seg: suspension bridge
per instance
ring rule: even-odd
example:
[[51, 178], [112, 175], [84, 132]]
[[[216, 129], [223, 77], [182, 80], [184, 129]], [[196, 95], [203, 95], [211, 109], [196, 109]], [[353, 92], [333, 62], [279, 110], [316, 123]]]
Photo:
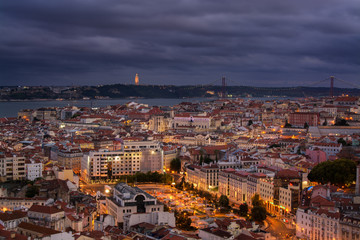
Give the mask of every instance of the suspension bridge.
[[[330, 76], [330, 77], [301, 86], [294, 87], [290, 87], [270, 88], [263, 87], [243, 86], [246, 87], [251, 88], [256, 90], [269, 91], [271, 92], [276, 91], [280, 92], [285, 91], [303, 90], [304, 88], [315, 87], [327, 82], [330, 84], [329, 89], [329, 95], [330, 97], [334, 97], [334, 85], [335, 81], [338, 82], [344, 83], [346, 86], [350, 86], [357, 89], [360, 89], [360, 85], [355, 84], [351, 82], [338, 78], [334, 76]], [[202, 85], [203, 87], [210, 86], [215, 86], [219, 84], [221, 81], [221, 92], [220, 96], [224, 99], [227, 95], [226, 90], [229, 85], [228, 82], [238, 85], [239, 83], [233, 80], [223, 77], [221, 79], [217, 79], [213, 81], [208, 84]], [[302, 93], [306, 96], [304, 92]]]

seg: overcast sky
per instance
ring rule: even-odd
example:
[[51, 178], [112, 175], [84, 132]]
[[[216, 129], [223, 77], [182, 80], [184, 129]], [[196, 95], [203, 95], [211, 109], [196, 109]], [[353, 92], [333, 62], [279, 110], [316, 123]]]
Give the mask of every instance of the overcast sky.
[[[160, 0], [2, 0], [0, 4], [0, 85], [89, 85], [123, 83], [134, 83], [135, 72], [140, 75], [140, 83], [181, 85], [188, 84], [205, 84], [213, 82], [225, 75], [229, 81], [227, 85], [280, 86], [293, 86], [304, 85], [324, 79], [331, 75], [355, 83], [360, 83], [360, 4], [358, 0], [303, 0], [299, 1], [287, 0]], [[339, 84], [334, 84], [339, 87], [350, 87]]]

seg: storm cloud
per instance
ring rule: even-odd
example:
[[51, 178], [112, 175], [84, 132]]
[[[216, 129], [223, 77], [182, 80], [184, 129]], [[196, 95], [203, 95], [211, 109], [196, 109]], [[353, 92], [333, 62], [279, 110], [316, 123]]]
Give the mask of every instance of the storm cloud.
[[[254, 0], [250, 1], [186, 0], [58, 0], [18, 0], [0, 2], [0, 85], [89, 85], [123, 83], [133, 83], [135, 73], [139, 73], [141, 84], [206, 84], [211, 82], [219, 84], [221, 76], [226, 75], [229, 85], [282, 86], [306, 85], [326, 78], [332, 74], [356, 84], [360, 79], [360, 5], [358, 0], [320, 0], [314, 1]], [[338, 84], [337, 87], [350, 87]]]

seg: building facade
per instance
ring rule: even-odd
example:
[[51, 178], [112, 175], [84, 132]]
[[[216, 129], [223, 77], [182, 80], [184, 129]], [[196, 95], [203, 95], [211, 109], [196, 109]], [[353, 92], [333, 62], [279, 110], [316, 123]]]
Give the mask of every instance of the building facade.
[[81, 167], [81, 175], [84, 180], [88, 182], [97, 180], [114, 179], [118, 178], [122, 175], [131, 175], [137, 172], [159, 171], [163, 171], [163, 151], [158, 141], [151, 141], [127, 142], [125, 141], [122, 149], [115, 151], [102, 150], [96, 151], [91, 151], [83, 156]]
[[83, 153], [80, 149], [76, 148], [71, 148], [73, 149], [63, 149], [59, 150], [58, 154], [58, 158], [57, 158], [59, 163], [66, 168], [71, 169], [73, 169], [74, 172], [80, 172], [81, 168], [81, 162], [83, 157]]
[[25, 180], [26, 176], [25, 163], [25, 157], [19, 155], [7, 154], [0, 154], [0, 178], [2, 181], [21, 180]]
[[158, 203], [156, 198], [137, 187], [131, 187], [124, 183], [119, 183], [114, 187], [113, 192], [113, 196], [106, 199], [106, 205], [110, 215], [115, 216], [115, 223], [120, 223], [124, 222], [124, 218], [125, 216], [137, 213], [142, 213], [163, 212], [163, 205]]
[[320, 121], [319, 114], [320, 113], [308, 112], [293, 112], [295, 113], [290, 113], [289, 118], [289, 123], [294, 126], [303, 127], [307, 122], [308, 126], [318, 126]]

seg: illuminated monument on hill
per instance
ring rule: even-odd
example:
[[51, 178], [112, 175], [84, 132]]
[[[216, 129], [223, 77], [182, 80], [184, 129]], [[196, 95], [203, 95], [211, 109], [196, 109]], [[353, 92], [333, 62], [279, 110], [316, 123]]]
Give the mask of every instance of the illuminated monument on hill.
[[139, 85], [139, 77], [137, 73], [136, 72], [135, 79], [135, 85], [139, 86], [137, 85]]

